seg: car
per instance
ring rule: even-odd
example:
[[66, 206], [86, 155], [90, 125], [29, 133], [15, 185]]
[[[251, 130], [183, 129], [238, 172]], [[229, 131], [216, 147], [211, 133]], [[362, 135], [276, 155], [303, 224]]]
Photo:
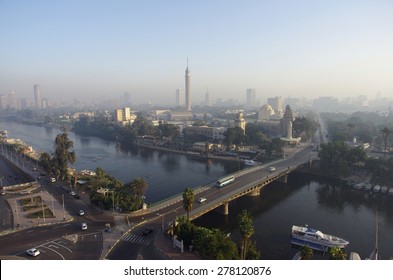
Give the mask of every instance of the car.
[[269, 167], [269, 172], [272, 172], [276, 170], [276, 168], [274, 167]]
[[41, 176], [37, 176], [37, 180], [41, 180]]
[[25, 252], [30, 256], [31, 256], [35, 257], [39, 255], [40, 253], [40, 251], [39, 250], [35, 248], [30, 248], [32, 249], [29, 249]]
[[1, 195], [5, 195], [6, 194], [5, 191], [1, 191]]
[[87, 230], [87, 223], [81, 223], [81, 229], [83, 230]]
[[143, 231], [143, 235], [146, 236], [152, 233], [153, 231], [153, 229], [146, 229]]
[[85, 215], [85, 212], [83, 210], [79, 210], [79, 216], [81, 216]]
[[71, 191], [68, 193], [72, 196], [75, 196], [77, 194], [73, 191]]
[[56, 181], [57, 180], [53, 177], [51, 177], [50, 180], [50, 182], [55, 183]]
[[200, 203], [202, 203], [206, 201], [208, 199], [201, 197], [203, 198], [199, 198], [198, 201]]

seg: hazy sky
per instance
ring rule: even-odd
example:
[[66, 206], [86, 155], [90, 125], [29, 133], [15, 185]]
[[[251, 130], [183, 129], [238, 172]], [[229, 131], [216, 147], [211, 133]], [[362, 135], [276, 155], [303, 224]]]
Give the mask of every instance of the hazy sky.
[[33, 84], [40, 84], [42, 96], [53, 100], [77, 98], [81, 100], [117, 97], [128, 91], [136, 104], [150, 101], [154, 104], [175, 103], [175, 88], [184, 88], [184, 73], [188, 57], [191, 76], [192, 103], [198, 103], [203, 100], [207, 87], [213, 100], [233, 98], [245, 103], [247, 88], [256, 88], [257, 99], [265, 100], [269, 96], [311, 97], [321, 95], [340, 97], [364, 94], [374, 98], [378, 91], [383, 96], [393, 96], [393, 1], [333, 0], [320, 1], [278, 0], [265, 1], [227, 0], [163, 1], [155, 0], [124, 1], [112, 0], [105, 1], [93, 0], [35, 1], [0, 0], [0, 94], [7, 94], [14, 90], [18, 96], [33, 99]]

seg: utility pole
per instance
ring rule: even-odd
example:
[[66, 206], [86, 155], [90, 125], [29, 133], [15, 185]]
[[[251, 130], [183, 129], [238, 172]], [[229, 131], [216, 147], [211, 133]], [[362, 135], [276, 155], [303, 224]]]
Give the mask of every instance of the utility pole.
[[18, 209], [17, 202], [15, 199], [15, 210], [16, 208], [15, 212], [16, 210], [17, 223], [16, 227], [19, 227], [19, 220]]
[[63, 215], [63, 221], [65, 221], [65, 214], [64, 199], [64, 194], [62, 194], [62, 201]]
[[114, 211], [114, 191], [112, 191], [112, 197], [113, 211], [113, 216], [115, 214]]

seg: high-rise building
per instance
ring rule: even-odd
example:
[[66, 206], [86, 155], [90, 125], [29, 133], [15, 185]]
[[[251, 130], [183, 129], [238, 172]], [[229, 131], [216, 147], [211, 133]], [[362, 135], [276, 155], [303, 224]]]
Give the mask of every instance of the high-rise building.
[[280, 113], [283, 112], [283, 107], [282, 100], [281, 96], [277, 96], [279, 97], [269, 98], [268, 99], [268, 105], [272, 106], [272, 107], [276, 113]]
[[179, 89], [176, 89], [176, 106], [180, 107], [184, 107], [184, 98], [183, 93], [181, 88], [177, 88]]
[[209, 91], [207, 90], [205, 94], [205, 106], [209, 106], [209, 107], [211, 106], [210, 95]]
[[191, 104], [190, 87], [190, 72], [188, 68], [188, 58], [187, 60], [187, 67], [185, 73], [185, 93], [186, 109], [187, 111], [191, 111]]
[[42, 99], [40, 91], [40, 86], [39, 84], [35, 84], [34, 87], [35, 104], [35, 107], [38, 109], [42, 109]]
[[256, 105], [256, 92], [255, 88], [250, 88], [246, 90], [247, 97], [247, 101], [246, 105], [248, 108], [255, 107]]

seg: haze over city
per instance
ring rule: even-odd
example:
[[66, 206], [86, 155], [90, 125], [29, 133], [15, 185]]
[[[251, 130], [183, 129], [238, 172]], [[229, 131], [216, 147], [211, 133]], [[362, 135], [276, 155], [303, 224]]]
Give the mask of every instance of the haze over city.
[[33, 84], [40, 84], [42, 96], [52, 99], [66, 99], [97, 100], [119, 96], [126, 92], [130, 93], [132, 103], [175, 104], [175, 89], [185, 87], [184, 76], [188, 58], [191, 78], [192, 104], [202, 102], [207, 89], [213, 101], [217, 98], [245, 101], [247, 88], [256, 88], [256, 98], [264, 101], [268, 96], [301, 97], [332, 96], [338, 98], [346, 96], [366, 95], [373, 99], [377, 93], [386, 96], [393, 96], [393, 1], [155, 1], [11, 1], [5, 0], [0, 2], [0, 30], [2, 41], [0, 45], [0, 94], [8, 94], [13, 91], [20, 97], [34, 99]]

